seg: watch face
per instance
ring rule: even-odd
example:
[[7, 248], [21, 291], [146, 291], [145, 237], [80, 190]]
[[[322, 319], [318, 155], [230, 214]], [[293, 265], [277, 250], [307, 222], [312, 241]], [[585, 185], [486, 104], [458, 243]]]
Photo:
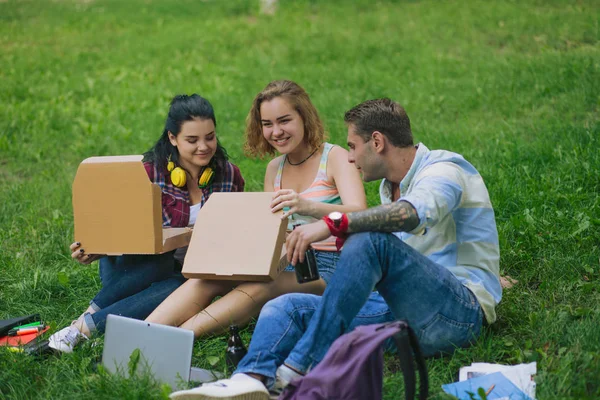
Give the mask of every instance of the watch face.
[[340, 212], [334, 211], [336, 212], [331, 212], [328, 216], [331, 220], [336, 221], [341, 221], [343, 214]]

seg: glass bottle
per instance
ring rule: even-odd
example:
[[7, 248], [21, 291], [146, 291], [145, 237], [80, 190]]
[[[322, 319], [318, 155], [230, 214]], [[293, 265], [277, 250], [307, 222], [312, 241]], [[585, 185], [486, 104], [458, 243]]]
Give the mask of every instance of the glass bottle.
[[239, 329], [237, 325], [230, 325], [230, 334], [227, 345], [226, 356], [226, 362], [227, 368], [230, 374], [235, 370], [239, 362], [246, 354], [247, 350], [239, 334]]

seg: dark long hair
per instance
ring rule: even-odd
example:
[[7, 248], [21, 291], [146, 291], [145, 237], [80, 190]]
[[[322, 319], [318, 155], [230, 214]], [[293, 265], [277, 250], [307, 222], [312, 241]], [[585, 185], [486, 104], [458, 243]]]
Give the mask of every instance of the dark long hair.
[[[190, 121], [196, 118], [212, 120], [216, 128], [217, 125], [213, 108], [209, 101], [197, 94], [190, 95], [177, 95], [172, 99], [168, 114], [162, 134], [154, 146], [144, 154], [144, 162], [150, 162], [154, 163], [159, 171], [165, 171], [169, 159], [179, 166], [179, 153], [177, 147], [172, 145], [169, 139], [168, 133], [170, 132], [176, 136], [180, 133], [182, 125], [185, 121]], [[215, 154], [211, 160], [209, 165], [215, 170], [215, 180], [222, 179], [224, 168], [229, 157], [226, 151], [217, 138], [217, 148]]]

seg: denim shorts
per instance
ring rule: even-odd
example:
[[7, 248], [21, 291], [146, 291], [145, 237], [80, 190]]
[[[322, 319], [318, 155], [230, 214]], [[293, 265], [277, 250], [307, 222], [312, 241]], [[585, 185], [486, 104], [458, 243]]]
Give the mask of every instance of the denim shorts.
[[[315, 250], [315, 256], [317, 263], [318, 270], [321, 278], [327, 283], [328, 283], [335, 270], [335, 268], [340, 256], [340, 252], [336, 252], [322, 251]], [[285, 271], [294, 271], [294, 267], [290, 264], [285, 268]]]

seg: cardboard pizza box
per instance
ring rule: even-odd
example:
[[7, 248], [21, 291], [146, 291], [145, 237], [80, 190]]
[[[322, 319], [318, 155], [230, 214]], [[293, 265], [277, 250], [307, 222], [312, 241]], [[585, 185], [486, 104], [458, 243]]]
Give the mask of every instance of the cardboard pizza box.
[[191, 241], [186, 254], [182, 272], [185, 277], [192, 278], [257, 281], [268, 281], [276, 278], [280, 271], [288, 263], [280, 263], [287, 221], [281, 219], [282, 211], [273, 214], [270, 208], [273, 192], [225, 193], [214, 193], [199, 211]]
[[122, 156], [92, 157], [84, 160], [78, 168], [72, 187], [72, 195], [74, 218], [74, 239], [79, 242], [87, 254], [106, 254], [110, 255], [133, 254], [157, 254], [167, 252], [189, 244], [192, 233], [191, 228], [162, 228], [162, 196], [160, 187], [150, 181], [142, 162], [143, 155]]

